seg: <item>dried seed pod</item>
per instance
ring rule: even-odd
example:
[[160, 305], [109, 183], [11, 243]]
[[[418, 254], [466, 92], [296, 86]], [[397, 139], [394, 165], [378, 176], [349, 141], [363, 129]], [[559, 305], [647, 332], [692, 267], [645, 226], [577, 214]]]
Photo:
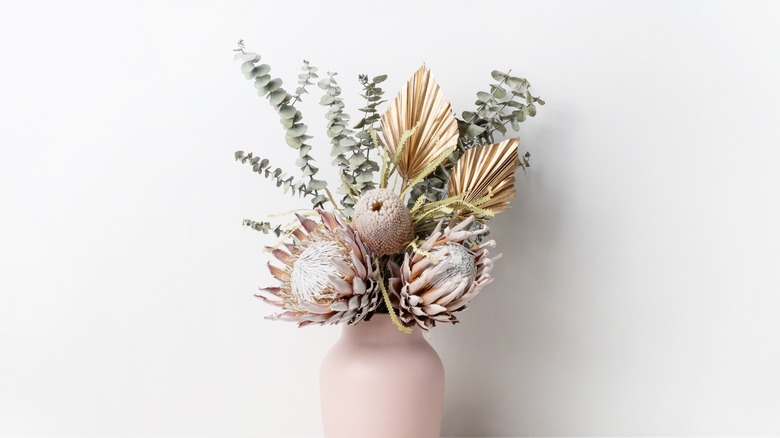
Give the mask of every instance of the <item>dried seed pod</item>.
[[361, 197], [355, 207], [355, 211], [352, 221], [352, 225], [362, 240], [374, 254], [380, 255], [394, 254], [404, 249], [414, 237], [414, 227], [410, 212], [397, 194], [388, 189], [379, 189], [369, 190]]

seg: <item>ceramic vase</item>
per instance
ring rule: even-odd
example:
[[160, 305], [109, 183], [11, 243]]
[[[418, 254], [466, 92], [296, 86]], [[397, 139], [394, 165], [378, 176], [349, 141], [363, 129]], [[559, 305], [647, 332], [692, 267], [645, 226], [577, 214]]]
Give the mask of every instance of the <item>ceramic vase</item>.
[[440, 438], [444, 396], [444, 369], [438, 354], [423, 337], [420, 329], [416, 327], [411, 335], [400, 332], [394, 325], [387, 314], [376, 314], [367, 322], [343, 326], [341, 336], [324, 358], [321, 369], [320, 388], [324, 434], [324, 438]]

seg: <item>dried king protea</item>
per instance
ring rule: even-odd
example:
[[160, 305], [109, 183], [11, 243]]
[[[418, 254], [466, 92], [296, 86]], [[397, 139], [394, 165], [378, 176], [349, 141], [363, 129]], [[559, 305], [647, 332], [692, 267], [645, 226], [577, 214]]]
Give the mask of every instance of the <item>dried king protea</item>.
[[407, 251], [402, 266], [389, 262], [392, 277], [389, 281], [389, 288], [399, 312], [399, 318], [406, 325], [416, 324], [426, 331], [434, 327], [436, 322], [458, 323], [454, 313], [465, 309], [467, 304], [492, 278], [489, 274], [495, 260], [499, 257], [488, 258], [487, 247], [496, 245], [493, 240], [477, 245], [470, 249], [464, 246], [463, 242], [486, 232], [488, 228], [484, 226], [475, 230], [467, 230], [475, 218], [470, 217], [451, 228], [447, 227], [441, 231], [441, 222], [422, 246], [419, 252]]
[[273, 249], [272, 254], [285, 265], [281, 268], [268, 263], [270, 272], [281, 284], [277, 287], [260, 288], [272, 296], [256, 295], [267, 302], [286, 310], [281, 313], [272, 315], [267, 318], [298, 322], [300, 326], [311, 324], [336, 324], [340, 323], [355, 324], [371, 315], [378, 305], [381, 297], [377, 280], [378, 272], [369, 251], [353, 229], [332, 214], [321, 210], [317, 210], [321, 218], [321, 223], [297, 214], [301, 227], [293, 231], [297, 243], [284, 243], [289, 252], [279, 249]]

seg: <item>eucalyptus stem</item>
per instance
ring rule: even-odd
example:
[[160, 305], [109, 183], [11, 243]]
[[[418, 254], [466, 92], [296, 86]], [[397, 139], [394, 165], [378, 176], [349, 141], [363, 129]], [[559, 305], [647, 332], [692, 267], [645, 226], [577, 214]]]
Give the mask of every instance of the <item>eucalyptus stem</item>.
[[[501, 86], [505, 83], [507, 77], [508, 77], [512, 70], [510, 69], [495, 88], [490, 93], [491, 97], [495, 97], [494, 92], [502, 87]], [[466, 121], [470, 124], [474, 123], [474, 122], [478, 116], [480, 111], [486, 107], [488, 101], [486, 101], [479, 107], [478, 107], [471, 119], [472, 120]]]

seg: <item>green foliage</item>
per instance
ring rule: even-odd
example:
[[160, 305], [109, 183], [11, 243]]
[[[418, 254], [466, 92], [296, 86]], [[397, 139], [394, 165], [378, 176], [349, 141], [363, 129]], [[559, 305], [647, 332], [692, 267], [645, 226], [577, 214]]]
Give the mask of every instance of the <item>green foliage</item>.
[[[344, 111], [345, 105], [341, 96], [341, 89], [335, 78], [336, 74], [328, 72], [328, 77], [319, 81], [318, 86], [325, 91], [325, 95], [320, 99], [320, 104], [329, 108], [325, 115], [328, 121], [326, 125], [328, 135], [331, 139], [331, 156], [335, 158], [332, 163], [338, 166], [345, 181], [348, 185], [354, 187], [360, 194], [374, 188], [373, 177], [373, 172], [379, 169], [377, 164], [368, 158], [368, 150], [361, 149], [361, 143], [355, 137], [354, 132], [348, 125], [350, 118]], [[351, 217], [353, 213], [354, 202], [353, 197], [341, 189], [342, 196], [340, 202], [344, 214]]]
[[[253, 171], [275, 182], [276, 186], [293, 195], [310, 197], [313, 205], [318, 207], [328, 200], [338, 209], [325, 181], [316, 179], [318, 169], [309, 153], [313, 147], [306, 143], [312, 138], [296, 105], [307, 92], [307, 87], [315, 83], [326, 92], [318, 102], [326, 108], [327, 132], [331, 145], [332, 164], [339, 167], [341, 182], [339, 203], [345, 216], [352, 217], [356, 197], [376, 187], [373, 176], [379, 172], [380, 187], [386, 186], [389, 178], [397, 168], [405, 138], [397, 146], [397, 153], [391, 157], [384, 149], [379, 147], [376, 135], [380, 118], [378, 108], [383, 102], [384, 90], [378, 85], [387, 79], [386, 75], [375, 76], [371, 80], [365, 75], [358, 76], [363, 88], [361, 95], [366, 101], [361, 119], [350, 129], [350, 116], [344, 112], [345, 106], [335, 73], [328, 73], [326, 78], [319, 80], [317, 69], [304, 60], [294, 97], [285, 90], [282, 79], [271, 76], [271, 67], [260, 63], [260, 55], [244, 51], [243, 41], [236, 50], [236, 59], [241, 61], [241, 71], [247, 79], [253, 80], [259, 96], [265, 97], [277, 113], [286, 132], [285, 139], [287, 144], [299, 152], [295, 164], [300, 169], [301, 179], [297, 180], [278, 168], [272, 169], [268, 160], [240, 151], [236, 152], [236, 160], [252, 166]], [[459, 136], [457, 146], [446, 151], [430, 163], [425, 171], [401, 189], [404, 194], [409, 193], [409, 207], [418, 207], [424, 203], [435, 203], [447, 199], [447, 185], [453, 165], [463, 153], [472, 147], [495, 143], [510, 130], [517, 131], [521, 122], [536, 115], [537, 107], [546, 103], [530, 93], [528, 80], [495, 70], [491, 74], [493, 81], [487, 91], [478, 91], [475, 111], [464, 111], [458, 120]], [[440, 206], [430, 214], [447, 214], [456, 209], [467, 209], [478, 216], [478, 221], [490, 215], [487, 210], [483, 211], [476, 204]], [[245, 220], [245, 225], [266, 233], [279, 230], [268, 223]], [[529, 152], [520, 157], [522, 169], [529, 166]], [[377, 157], [371, 158], [372, 149], [380, 156], [382, 165], [380, 170]], [[411, 135], [413, 129], [404, 135]]]
[[376, 187], [376, 185], [373, 181], [373, 173], [380, 169], [376, 160], [371, 159], [371, 151], [379, 147], [371, 138], [369, 131], [375, 127], [380, 118], [377, 107], [386, 101], [382, 99], [384, 91], [377, 85], [387, 79], [387, 75], [382, 75], [376, 76], [369, 81], [367, 75], [359, 75], [359, 80], [363, 87], [363, 92], [360, 96], [367, 100], [364, 107], [359, 110], [363, 112], [363, 118], [355, 125], [354, 129], [360, 129], [355, 135], [359, 142], [359, 147], [367, 159], [363, 167], [368, 173], [356, 176], [357, 183], [362, 184], [359, 188], [363, 193]]
[[268, 235], [272, 231], [278, 238], [282, 235], [283, 231], [280, 225], [274, 225], [268, 222], [256, 221], [248, 219], [243, 219], [243, 226], [250, 228]]
[[[443, 151], [416, 176], [413, 180], [409, 182], [407, 186], [402, 189], [401, 197], [403, 198], [405, 193], [409, 191], [425, 179], [447, 160], [451, 154], [457, 148], [457, 144]], [[436, 144], [438, 148], [439, 143], [438, 138]]]
[[262, 159], [253, 155], [253, 153], [246, 153], [243, 151], [235, 151], [235, 159], [243, 164], [248, 164], [252, 166], [252, 170], [262, 176], [273, 181], [277, 187], [282, 188], [285, 194], [289, 192], [293, 195], [307, 195], [307, 189], [306, 184], [300, 180], [296, 182], [292, 176], [288, 176], [281, 168], [272, 168], [268, 159]]
[[537, 110], [537, 105], [544, 105], [544, 101], [532, 95], [529, 90], [531, 85], [526, 79], [510, 76], [511, 70], [506, 73], [495, 70], [490, 74], [496, 82], [490, 85], [490, 92], [481, 91], [477, 93], [476, 110], [472, 112], [464, 111], [458, 122], [460, 134], [459, 143], [459, 148], [461, 152], [475, 146], [496, 143], [496, 132], [504, 136], [510, 127], [513, 131], [519, 131], [519, 124], [529, 117], [535, 117]]
[[353, 127], [360, 130], [354, 135], [360, 143], [359, 146], [367, 158], [365, 168], [371, 173], [367, 175], [359, 175], [355, 178], [363, 182], [362, 191], [367, 191], [376, 187], [373, 181], [373, 172], [380, 170], [377, 161], [371, 159], [371, 151], [379, 146], [371, 139], [370, 130], [377, 129], [376, 125], [380, 118], [377, 107], [386, 101], [382, 99], [384, 91], [377, 85], [387, 79], [387, 75], [382, 75], [376, 76], [369, 81], [367, 75], [359, 75], [359, 80], [363, 87], [363, 92], [360, 96], [367, 100], [364, 107], [359, 110], [363, 112], [363, 118]]
[[304, 94], [308, 94], [306, 87], [314, 84], [313, 80], [317, 80], [319, 77], [316, 72], [318, 71], [317, 67], [310, 66], [309, 60], [303, 60], [304, 65], [300, 68], [303, 72], [298, 75], [298, 83], [299, 85], [296, 89], [296, 95], [294, 99], [293, 98], [293, 103], [301, 100], [301, 96]]
[[421, 196], [431, 202], [437, 201], [447, 197], [447, 183], [449, 180], [451, 165], [449, 167], [446, 163], [453, 163], [457, 160], [451, 157], [458, 152], [455, 150], [444, 164], [440, 165], [430, 174], [423, 180], [413, 186], [410, 192], [410, 196], [407, 207], [411, 208], [415, 200], [419, 199]]
[[[309, 65], [308, 61], [304, 61], [303, 73], [299, 75], [298, 87], [295, 96], [290, 95], [283, 87], [283, 81], [279, 78], [273, 78], [270, 74], [271, 68], [266, 64], [259, 64], [261, 57], [257, 53], [245, 52], [243, 42], [239, 42], [236, 59], [242, 61], [241, 71], [247, 79], [253, 80], [259, 96], [265, 97], [278, 114], [280, 118], [280, 122], [286, 131], [285, 139], [287, 144], [298, 151], [299, 157], [296, 161], [296, 166], [300, 168], [302, 177], [307, 178], [307, 182], [298, 187], [298, 192], [310, 197], [314, 207], [320, 206], [327, 200], [327, 196], [318, 192], [327, 186], [326, 181], [314, 178], [319, 169], [313, 164], [314, 160], [309, 154], [312, 148], [306, 142], [313, 137], [307, 134], [308, 127], [302, 121], [302, 115], [295, 105], [306, 91], [305, 87], [312, 84], [311, 79], [317, 79], [316, 68]], [[277, 186], [284, 185], [285, 190], [290, 189], [284, 182], [280, 185], [277, 180]], [[238, 160], [238, 155], [240, 151], [236, 153]]]

